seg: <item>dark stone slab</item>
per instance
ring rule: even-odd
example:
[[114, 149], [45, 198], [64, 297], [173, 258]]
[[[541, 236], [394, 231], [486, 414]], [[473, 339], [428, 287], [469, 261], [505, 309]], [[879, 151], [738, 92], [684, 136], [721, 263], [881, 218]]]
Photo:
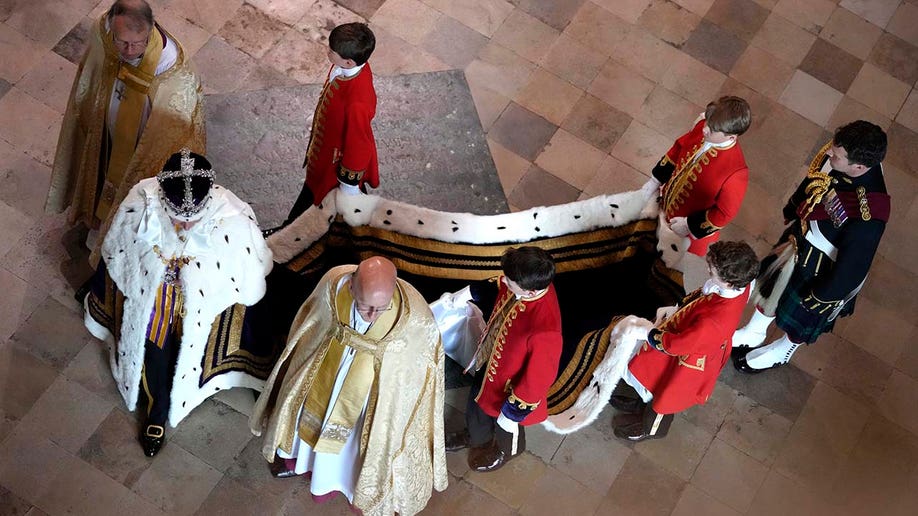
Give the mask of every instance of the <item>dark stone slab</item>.
[[[380, 168], [380, 189], [373, 192], [388, 198], [440, 210], [492, 214], [508, 212], [507, 203], [479, 121], [469, 89], [461, 70], [374, 78], [379, 104], [373, 125], [378, 147]], [[264, 228], [281, 223], [302, 187], [305, 171], [301, 168], [308, 140], [307, 132], [321, 88], [320, 84], [313, 84], [207, 96], [206, 105], [208, 156], [218, 174], [217, 181], [251, 204]]]
[[756, 375], [751, 375], [739, 372], [733, 367], [732, 362], [725, 366], [720, 376], [719, 380], [759, 404], [792, 421], [796, 420], [807, 401], [816, 383], [816, 379], [793, 365], [789, 365], [772, 369]]
[[72, 28], [55, 46], [52, 50], [56, 53], [75, 64], [79, 64], [80, 61], [87, 48], [89, 34], [93, 21], [85, 17], [81, 22]]
[[747, 43], [731, 33], [705, 19], [695, 29], [681, 48], [686, 53], [719, 71], [728, 75], [736, 62], [745, 50]]
[[821, 38], [817, 38], [807, 55], [799, 66], [800, 70], [805, 72], [843, 93], [846, 93], [863, 65], [863, 61], [855, 56]]
[[1, 98], [9, 91], [12, 86], [10, 83], [5, 80], [1, 79], [0, 80], [0, 98]]

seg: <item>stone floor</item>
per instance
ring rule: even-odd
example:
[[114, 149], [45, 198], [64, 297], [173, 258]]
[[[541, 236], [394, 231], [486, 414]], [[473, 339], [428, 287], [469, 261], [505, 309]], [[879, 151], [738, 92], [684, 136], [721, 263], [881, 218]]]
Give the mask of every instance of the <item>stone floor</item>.
[[[780, 231], [774, 217], [814, 151], [837, 125], [860, 117], [887, 128], [891, 147], [884, 167], [895, 210], [855, 314], [814, 346], [799, 351], [794, 366], [750, 378], [726, 370], [709, 404], [680, 414], [668, 439], [631, 446], [612, 438], [607, 412], [590, 428], [563, 439], [536, 429], [530, 433], [531, 451], [494, 475], [469, 473], [460, 454], [449, 456], [450, 489], [432, 496], [428, 514], [861, 514], [913, 514], [918, 502], [918, 334], [918, 251], [913, 231], [918, 221], [918, 0], [246, 0], [152, 0], [158, 20], [184, 42], [211, 93], [219, 94], [321, 82], [327, 29], [342, 21], [368, 19], [379, 40], [372, 64], [378, 76], [449, 70], [464, 70], [501, 183], [512, 210], [639, 187], [651, 165], [710, 99], [726, 92], [742, 95], [754, 106], [754, 127], [741, 139], [753, 176], [742, 212], [725, 234], [749, 240], [762, 252]], [[57, 131], [89, 23], [107, 8], [107, 0], [0, 0], [0, 257], [0, 289], [5, 293], [0, 310], [0, 514], [348, 514], [343, 502], [314, 506], [302, 480], [271, 480], [244, 423], [251, 395], [232, 391], [203, 405], [171, 433], [171, 441], [153, 461], [143, 457], [134, 441], [135, 421], [120, 402], [98, 344], [84, 331], [69, 283], [73, 239], [61, 217], [41, 212]], [[461, 417], [462, 389], [448, 392], [450, 423]]]

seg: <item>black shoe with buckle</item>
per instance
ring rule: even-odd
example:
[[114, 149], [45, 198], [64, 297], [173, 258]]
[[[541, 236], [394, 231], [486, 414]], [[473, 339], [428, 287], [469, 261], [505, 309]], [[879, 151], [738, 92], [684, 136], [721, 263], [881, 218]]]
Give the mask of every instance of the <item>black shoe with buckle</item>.
[[445, 438], [445, 450], [448, 452], [455, 452], [469, 447], [469, 434], [467, 429], [457, 432], [448, 433]]
[[163, 426], [150, 424], [146, 428], [140, 437], [141, 444], [145, 455], [149, 457], [155, 456], [164, 444], [164, 436], [165, 432]]

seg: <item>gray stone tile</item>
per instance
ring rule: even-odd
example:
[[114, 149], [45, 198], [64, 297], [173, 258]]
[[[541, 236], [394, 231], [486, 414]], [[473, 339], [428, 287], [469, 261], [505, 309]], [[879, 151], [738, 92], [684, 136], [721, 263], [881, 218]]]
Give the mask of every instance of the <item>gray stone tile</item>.
[[545, 171], [536, 165], [532, 165], [511, 194], [508, 200], [512, 205], [522, 209], [527, 209], [533, 207], [558, 205], [574, 201], [578, 198], [580, 191], [557, 177]]
[[1, 78], [0, 79], [0, 98], [1, 98], [9, 91], [12, 86], [10, 83], [5, 80]]
[[519, 8], [548, 25], [558, 30], [564, 30], [585, 2], [585, 0], [566, 0], [562, 1], [554, 0], [515, 0], [511, 2]]
[[817, 38], [806, 57], [802, 61], [798, 68], [842, 93], [846, 93], [863, 65], [863, 61], [853, 55], [821, 38]]
[[358, 14], [366, 19], [370, 19], [385, 1], [386, 0], [336, 0], [336, 3]]
[[26, 321], [22, 323], [10, 339], [11, 344], [36, 356], [59, 370], [63, 370], [76, 355], [93, 338], [85, 329], [81, 316], [49, 297], [36, 309]]
[[73, 27], [52, 49], [54, 52], [75, 64], [79, 63], [88, 46], [88, 41], [89, 35], [92, 25], [95, 21], [85, 17], [81, 22]]
[[714, 391], [705, 404], [700, 405], [696, 405], [680, 413], [681, 417], [702, 429], [712, 434], [716, 434], [720, 429], [727, 415], [731, 410], [740, 394], [733, 389], [721, 382], [717, 382]]
[[277, 43], [287, 28], [285, 24], [278, 20], [269, 16], [248, 4], [244, 4], [227, 23], [222, 27], [218, 33], [227, 43], [247, 53], [257, 59], [263, 57], [266, 52]]
[[26, 514], [32, 506], [31, 504], [20, 498], [2, 486], [0, 486], [0, 514], [12, 516], [21, 516]]
[[631, 449], [611, 433], [610, 417], [607, 413], [604, 417], [599, 417], [592, 425], [566, 436], [550, 463], [552, 467], [568, 475], [593, 490], [601, 493], [608, 490], [629, 458], [633, 454]]
[[892, 367], [868, 352], [845, 340], [839, 339], [828, 365], [822, 374], [821, 379], [841, 392], [868, 406], [875, 405], [881, 397], [892, 372]]
[[[50, 180], [50, 167], [34, 159], [25, 153], [10, 149], [10, 153], [4, 150], [0, 150], [1, 159], [0, 166], [0, 176], [3, 180], [0, 184], [0, 200], [17, 209], [30, 217], [37, 218], [42, 214]], [[0, 81], [0, 97], [5, 93], [3, 83]], [[7, 147], [4, 142], [0, 147]]]
[[227, 477], [223, 477], [195, 513], [202, 516], [244, 514], [276, 514], [282, 507], [284, 500], [265, 493], [260, 493], [237, 481]]
[[458, 69], [463, 69], [476, 58], [479, 52], [489, 42], [486, 37], [448, 16], [442, 16], [438, 21], [436, 27], [426, 36], [422, 43], [423, 48], [437, 58], [451, 66]]
[[8, 343], [0, 345], [0, 390], [3, 394], [0, 398], [0, 411], [7, 417], [18, 421], [27, 414], [34, 404], [54, 381], [59, 374], [54, 368], [25, 351]]
[[498, 516], [509, 516], [517, 513], [496, 498], [479, 488], [466, 481], [450, 479], [450, 486], [443, 492], [434, 492], [425, 509], [421, 514], [427, 516], [460, 516], [477, 513]]
[[533, 162], [544, 147], [550, 140], [557, 129], [555, 125], [512, 101], [492, 126], [489, 132], [490, 137], [518, 155]]
[[211, 400], [207, 400], [194, 409], [172, 432], [171, 441], [178, 445], [223, 473], [232, 463], [237, 454], [243, 450], [252, 436], [248, 426], [248, 418], [224, 404]]
[[773, 463], [793, 424], [792, 421], [755, 402], [751, 398], [741, 395], [736, 401], [732, 409], [727, 415], [717, 437], [749, 455], [759, 461], [769, 465]]
[[260, 493], [266, 493], [275, 498], [283, 499], [289, 497], [294, 490], [304, 485], [304, 480], [300, 477], [294, 477], [282, 479], [273, 478], [269, 470], [269, 464], [261, 453], [263, 441], [260, 437], [250, 439], [244, 449], [236, 455], [232, 465], [226, 469], [225, 477], [236, 481], [254, 491]]
[[[139, 432], [139, 424], [135, 419], [120, 410], [111, 410], [108, 416], [98, 427], [76, 454], [83, 460], [113, 479], [128, 487], [133, 486], [144, 472], [151, 466], [152, 461], [144, 455], [138, 440]], [[169, 437], [167, 433], [167, 442], [163, 449], [170, 448]]]
[[740, 393], [750, 398], [757, 403], [792, 421], [796, 420], [816, 384], [816, 380], [810, 375], [800, 370], [792, 364], [774, 369], [755, 375], [748, 375], [737, 371], [731, 364], [727, 364], [720, 376], [720, 380]]
[[600, 504], [596, 514], [670, 514], [675, 507], [686, 484], [685, 482], [675, 475], [658, 466], [653, 462], [639, 453], [633, 453], [628, 459], [614, 481], [606, 496]]
[[913, 85], [918, 79], [918, 47], [913, 45], [890, 33], [884, 32], [873, 48], [868, 58], [869, 62], [877, 66], [896, 78]]
[[634, 445], [634, 452], [642, 454], [659, 466], [687, 481], [688, 481], [701, 461], [714, 437], [713, 434], [681, 417], [676, 417], [667, 436], [663, 439], [642, 441]]
[[76, 453], [109, 414], [113, 404], [91, 393], [74, 381], [60, 374], [55, 381], [36, 402], [32, 409], [22, 420], [20, 424], [26, 429], [31, 429], [37, 435], [41, 435], [71, 453]]
[[751, 41], [770, 14], [769, 10], [752, 0], [715, 0], [705, 15], [705, 19], [729, 31], [747, 41]]
[[94, 339], [83, 348], [71, 361], [63, 373], [66, 377], [75, 381], [89, 391], [123, 410], [126, 410], [123, 399], [120, 394], [114, 381], [110, 367], [107, 345]]
[[683, 51], [724, 74], [728, 74], [747, 46], [746, 42], [724, 29], [706, 20], [702, 20], [686, 41], [681, 47]]
[[13, 334], [22, 321], [26, 320], [43, 300], [47, 294], [32, 286], [17, 276], [4, 269], [0, 269], [0, 292], [4, 292], [4, 301], [0, 307], [0, 342], [5, 341]]
[[80, 461], [55, 444], [24, 429], [17, 428], [0, 446], [0, 484], [18, 497], [34, 505], [39, 502], [43, 493], [53, 481], [55, 472]]
[[585, 94], [577, 103], [562, 124], [561, 127], [606, 152], [611, 152], [615, 144], [621, 136], [626, 131], [632, 120], [631, 116], [612, 107], [594, 96]]
[[181, 513], [186, 514], [194, 512], [198, 509], [222, 477], [222, 474], [174, 443], [163, 447], [131, 489], [167, 513]]

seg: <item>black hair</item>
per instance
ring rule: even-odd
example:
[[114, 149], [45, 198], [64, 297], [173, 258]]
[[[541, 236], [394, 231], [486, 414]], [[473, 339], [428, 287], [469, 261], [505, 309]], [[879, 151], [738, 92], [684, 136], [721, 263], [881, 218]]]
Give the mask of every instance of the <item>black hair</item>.
[[840, 127], [835, 131], [833, 139], [834, 145], [844, 148], [849, 162], [862, 165], [871, 168], [882, 162], [885, 157], [887, 148], [887, 135], [878, 125], [862, 120], [858, 120]]
[[343, 59], [352, 59], [357, 65], [361, 65], [367, 62], [375, 48], [375, 36], [371, 30], [366, 24], [357, 22], [338, 25], [331, 32], [329, 36], [329, 47]]
[[525, 246], [516, 248], [508, 248], [501, 257], [501, 267], [507, 278], [513, 281], [522, 288], [528, 290], [540, 290], [549, 286], [555, 276], [555, 264], [548, 252], [540, 248], [531, 246]]

